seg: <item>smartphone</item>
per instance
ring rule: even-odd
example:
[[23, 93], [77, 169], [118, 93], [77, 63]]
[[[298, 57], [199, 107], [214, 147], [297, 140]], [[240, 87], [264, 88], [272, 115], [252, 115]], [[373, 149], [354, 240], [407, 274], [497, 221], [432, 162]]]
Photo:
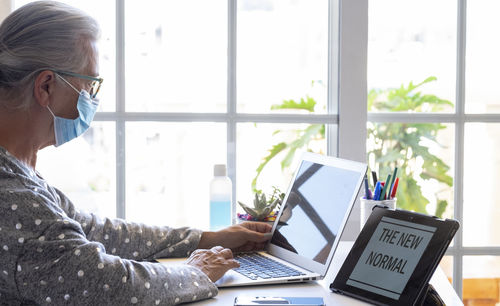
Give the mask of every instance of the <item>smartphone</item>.
[[326, 306], [322, 297], [261, 297], [243, 296], [239, 296], [235, 298], [234, 306], [252, 306], [256, 305], [263, 306], [285, 305], [304, 306]]

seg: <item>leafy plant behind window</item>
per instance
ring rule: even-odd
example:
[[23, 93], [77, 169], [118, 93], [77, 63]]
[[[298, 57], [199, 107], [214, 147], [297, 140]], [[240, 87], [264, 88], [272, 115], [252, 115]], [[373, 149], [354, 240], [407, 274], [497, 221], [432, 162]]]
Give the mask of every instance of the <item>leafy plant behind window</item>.
[[[427, 140], [434, 144], [440, 145], [436, 138], [439, 131], [445, 129], [445, 125], [438, 123], [385, 123], [383, 124], [372, 124], [368, 129], [368, 138], [375, 144], [375, 148], [367, 153], [367, 157], [375, 161], [375, 169], [382, 179], [397, 166], [399, 181], [397, 196], [397, 206], [403, 209], [426, 213], [429, 200], [422, 194], [421, 183], [428, 180], [436, 180], [449, 186], [453, 184], [452, 178], [447, 174], [450, 168], [444, 161], [429, 152], [429, 148], [423, 140]], [[368, 95], [368, 111], [397, 112], [420, 112], [425, 111], [432, 112], [441, 111], [454, 105], [449, 101], [442, 99], [434, 95], [422, 94], [418, 89], [425, 84], [436, 80], [436, 77], [430, 77], [415, 85], [411, 81], [407, 86], [401, 85], [398, 89], [371, 90]], [[252, 182], [252, 189], [256, 192], [258, 178], [266, 165], [272, 160], [280, 156], [281, 169], [288, 168], [293, 160], [297, 150], [304, 148], [308, 151], [312, 151], [310, 142], [325, 139], [325, 124], [311, 124], [305, 129], [294, 130], [296, 138], [288, 142], [283, 141], [273, 145], [256, 170], [256, 175]], [[299, 101], [285, 99], [281, 105], [273, 105], [271, 109], [300, 109], [313, 113], [317, 102], [309, 96]], [[429, 212], [441, 217], [448, 204], [447, 199], [441, 199], [436, 192], [436, 212]], [[416, 162], [419, 157], [423, 160], [422, 166], [417, 169]], [[278, 130], [272, 134], [276, 135], [284, 131]]]

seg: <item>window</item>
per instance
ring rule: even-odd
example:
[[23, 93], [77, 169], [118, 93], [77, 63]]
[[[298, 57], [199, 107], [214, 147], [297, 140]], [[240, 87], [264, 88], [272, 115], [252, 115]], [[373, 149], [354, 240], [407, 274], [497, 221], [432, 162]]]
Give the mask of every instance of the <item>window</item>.
[[[461, 227], [441, 264], [466, 304], [474, 303], [473, 299], [491, 299], [493, 304], [498, 302], [498, 290], [492, 294], [477, 290], [491, 283], [491, 288], [498, 288], [500, 276], [499, 223], [500, 213], [495, 181], [499, 170], [498, 147], [500, 114], [499, 107], [500, 96], [495, 88], [498, 78], [500, 44], [495, 38], [499, 33], [499, 23], [494, 13], [500, 7], [496, 1], [417, 1], [386, 0], [369, 2], [368, 75], [368, 122], [369, 136], [367, 144], [370, 166], [375, 168], [398, 154], [411, 158], [405, 176], [412, 170], [410, 177], [415, 180], [411, 203], [402, 203], [409, 208], [460, 220]], [[403, 149], [394, 142], [397, 137], [397, 144], [406, 144]], [[410, 87], [419, 85], [410, 91]]]
[[[208, 189], [214, 164], [225, 163], [233, 183], [233, 199], [249, 203], [252, 199], [251, 181], [256, 174], [255, 170], [275, 141], [293, 140], [293, 133], [311, 124], [324, 125], [325, 137], [314, 145], [320, 152], [363, 161], [364, 144], [361, 136], [353, 143], [350, 125], [362, 126], [365, 118], [358, 115], [347, 123], [339, 123], [339, 116], [349, 116], [357, 110], [347, 104], [339, 113], [341, 79], [364, 79], [365, 68], [349, 69], [357, 62], [354, 58], [344, 64], [345, 72], [339, 71], [339, 0], [262, 0], [226, 0], [206, 1], [200, 0], [142, 1], [122, 0], [101, 2], [97, 0], [82, 1], [63, 0], [68, 4], [82, 9], [97, 19], [101, 26], [100, 57], [100, 74], [104, 78], [100, 109], [91, 128], [84, 136], [57, 149], [49, 148], [39, 153], [38, 168], [45, 177], [69, 196], [78, 207], [106, 216], [126, 218], [132, 221], [173, 226], [194, 226], [208, 229]], [[289, 177], [283, 176], [279, 164], [282, 155], [271, 164], [259, 182], [260, 188], [272, 190], [272, 184], [285, 190], [288, 186]], [[297, 110], [275, 110], [270, 108], [287, 100], [310, 99], [316, 102], [314, 113]], [[347, 55], [350, 48], [357, 50], [357, 42], [347, 41], [342, 47]], [[11, 9], [18, 8], [32, 0], [14, 0]], [[348, 100], [362, 106], [365, 99], [362, 95]], [[356, 7], [345, 6], [342, 10], [357, 15]], [[360, 90], [347, 88], [342, 91], [346, 96]], [[352, 237], [359, 228], [353, 224]], [[357, 146], [362, 150], [349, 150]], [[283, 131], [273, 136], [275, 130]]]

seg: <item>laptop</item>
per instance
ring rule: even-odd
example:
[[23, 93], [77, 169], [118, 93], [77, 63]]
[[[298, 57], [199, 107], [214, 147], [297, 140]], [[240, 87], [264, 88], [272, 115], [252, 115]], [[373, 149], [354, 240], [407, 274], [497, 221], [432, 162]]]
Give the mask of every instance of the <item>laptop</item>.
[[[272, 230], [272, 236], [264, 251], [248, 253], [235, 254], [235, 259], [239, 261], [240, 268], [230, 270], [220, 279], [215, 284], [219, 287], [225, 287], [300, 282], [322, 279], [325, 276], [363, 181], [367, 168], [366, 164], [312, 153], [304, 153], [281, 206]], [[170, 264], [172, 259], [158, 260], [165, 264]]]

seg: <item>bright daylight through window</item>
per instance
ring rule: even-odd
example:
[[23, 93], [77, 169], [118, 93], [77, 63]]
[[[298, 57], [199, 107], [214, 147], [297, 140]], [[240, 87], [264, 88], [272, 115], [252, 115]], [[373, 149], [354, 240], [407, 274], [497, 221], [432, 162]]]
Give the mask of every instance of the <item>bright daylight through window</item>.
[[367, 145], [369, 166], [384, 176], [396, 166], [400, 167], [400, 180], [405, 183], [399, 187], [397, 206], [443, 217], [458, 219], [462, 225], [441, 265], [467, 305], [486, 300], [494, 304], [500, 300], [498, 289], [500, 282], [499, 224], [500, 212], [495, 183], [500, 172], [497, 154], [499, 147], [499, 95], [495, 85], [498, 81], [500, 42], [492, 37], [498, 36], [499, 22], [495, 12], [500, 9], [498, 1], [417, 1], [385, 0], [369, 2], [368, 75], [368, 136]]
[[[346, 60], [355, 51], [341, 52], [343, 38], [363, 37], [363, 28], [340, 26], [353, 20], [336, 15], [347, 0], [144, 0], [88, 1], [64, 0], [69, 4], [82, 9], [97, 19], [102, 29], [100, 44], [100, 74], [105, 80], [99, 92], [100, 104], [96, 120], [85, 135], [57, 149], [49, 148], [40, 152], [38, 170], [81, 208], [107, 216], [154, 224], [208, 228], [209, 186], [214, 164], [226, 164], [233, 183], [233, 200], [250, 203], [256, 190], [271, 194], [273, 186], [284, 191], [288, 186], [297, 157], [305, 150], [349, 158], [356, 150], [363, 157], [364, 149], [351, 150], [348, 144], [364, 142], [358, 131], [366, 132], [366, 162], [384, 178], [396, 165], [400, 170], [397, 207], [460, 220], [461, 227], [441, 264], [457, 292], [469, 304], [482, 297], [481, 283], [500, 287], [500, 207], [496, 189], [500, 160], [497, 153], [500, 149], [500, 97], [497, 88], [500, 67], [499, 2], [495, 0], [451, 0], [435, 1], [385, 0], [360, 2], [368, 11], [368, 42], [355, 50], [368, 55], [367, 68], [363, 59]], [[12, 10], [26, 4], [30, 0], [12, 0]], [[361, 88], [367, 104], [353, 96]], [[360, 113], [342, 117], [344, 111], [353, 111], [360, 107]], [[347, 131], [340, 131], [345, 123], [355, 122]], [[352, 74], [348, 82], [342, 82], [345, 72]], [[367, 91], [363, 88], [366, 69]], [[76, 156], [72, 161], [62, 156]]]

